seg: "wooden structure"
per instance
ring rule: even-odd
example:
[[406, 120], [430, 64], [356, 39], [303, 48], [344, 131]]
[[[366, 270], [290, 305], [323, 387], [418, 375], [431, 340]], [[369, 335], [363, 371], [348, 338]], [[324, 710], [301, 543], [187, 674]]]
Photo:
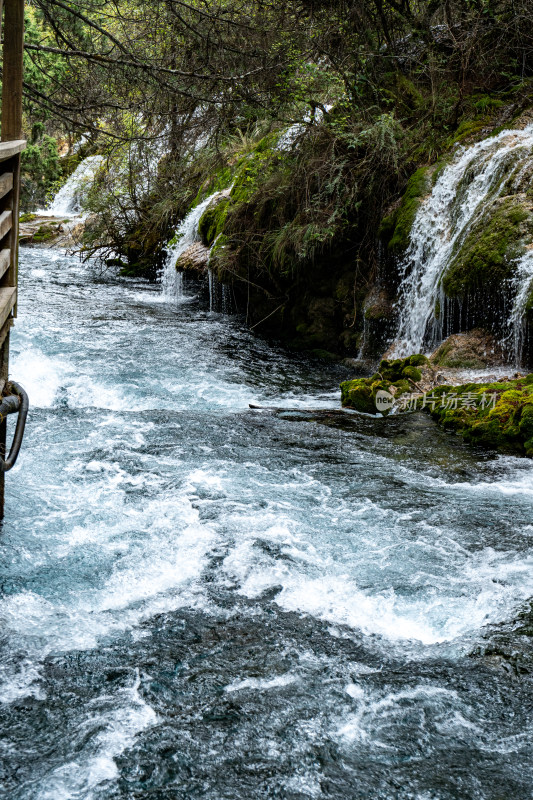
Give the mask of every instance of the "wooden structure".
[[[1, 140], [0, 145], [0, 389], [3, 389], [8, 378], [10, 329], [16, 314], [17, 290], [18, 236], [20, 166], [20, 156], [26, 144], [22, 139], [22, 110], [24, 23], [24, 0], [0, 0], [0, 39], [3, 39]], [[0, 425], [0, 455], [5, 459], [6, 449], [6, 420], [1, 420]], [[0, 472], [0, 516], [3, 516], [4, 502], [4, 472]]]

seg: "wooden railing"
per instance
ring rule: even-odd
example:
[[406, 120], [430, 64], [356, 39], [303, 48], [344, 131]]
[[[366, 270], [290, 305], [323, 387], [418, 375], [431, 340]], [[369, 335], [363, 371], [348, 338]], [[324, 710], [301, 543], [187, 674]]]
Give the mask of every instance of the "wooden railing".
[[[18, 273], [18, 232], [21, 154], [27, 144], [22, 137], [23, 48], [24, 44], [24, 0], [0, 0], [0, 37], [3, 41], [2, 66], [2, 107], [0, 153], [0, 395], [8, 379], [9, 367], [9, 332], [16, 314]], [[0, 456], [4, 459], [6, 450], [6, 422], [2, 419], [0, 423]], [[0, 518], [4, 515], [4, 474], [0, 472]]]

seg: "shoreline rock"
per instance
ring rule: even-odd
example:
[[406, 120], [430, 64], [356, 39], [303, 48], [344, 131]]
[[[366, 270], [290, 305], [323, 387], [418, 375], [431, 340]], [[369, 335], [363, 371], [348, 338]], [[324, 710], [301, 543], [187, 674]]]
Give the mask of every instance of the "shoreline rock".
[[69, 218], [31, 214], [24, 214], [19, 221], [19, 243], [26, 246], [38, 246], [50, 248], [59, 247], [68, 247], [78, 244], [81, 239], [85, 224], [80, 218]]
[[516, 373], [513, 378], [506, 376], [479, 376], [478, 380], [457, 383], [458, 371], [439, 371], [426, 356], [418, 354], [404, 359], [382, 360], [378, 371], [372, 376], [341, 383], [342, 406], [370, 415], [422, 411], [429, 414], [443, 429], [453, 430], [467, 442], [510, 454], [533, 457], [533, 374], [523, 375]]

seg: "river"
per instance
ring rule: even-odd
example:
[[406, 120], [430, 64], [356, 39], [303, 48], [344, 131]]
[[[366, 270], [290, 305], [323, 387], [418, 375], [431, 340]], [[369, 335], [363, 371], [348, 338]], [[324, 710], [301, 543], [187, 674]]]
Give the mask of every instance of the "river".
[[[10, 800], [125, 799], [236, 800], [325, 798], [379, 800], [523, 800], [533, 797], [531, 679], [482, 654], [495, 630], [511, 631], [513, 619], [533, 593], [533, 475], [530, 461], [474, 452], [420, 414], [386, 419], [326, 413], [338, 408], [343, 368], [312, 361], [253, 336], [239, 319], [212, 313], [192, 294], [176, 304], [165, 303], [157, 286], [99, 276], [73, 258], [53, 250], [22, 249], [20, 271], [20, 308], [12, 345], [12, 376], [29, 390], [31, 409], [22, 455], [7, 481], [6, 520], [0, 534], [0, 796]], [[286, 409], [276, 412], [249, 410], [249, 403]]]

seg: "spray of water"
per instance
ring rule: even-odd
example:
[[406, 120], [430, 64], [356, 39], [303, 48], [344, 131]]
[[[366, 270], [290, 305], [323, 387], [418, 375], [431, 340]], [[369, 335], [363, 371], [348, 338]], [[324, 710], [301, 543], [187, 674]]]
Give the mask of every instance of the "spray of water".
[[524, 255], [518, 261], [514, 280], [516, 291], [515, 299], [509, 320], [509, 324], [511, 343], [514, 356], [514, 360], [517, 367], [522, 367], [523, 349], [526, 331], [526, 310], [531, 291], [533, 290], [533, 249], [528, 249]]

